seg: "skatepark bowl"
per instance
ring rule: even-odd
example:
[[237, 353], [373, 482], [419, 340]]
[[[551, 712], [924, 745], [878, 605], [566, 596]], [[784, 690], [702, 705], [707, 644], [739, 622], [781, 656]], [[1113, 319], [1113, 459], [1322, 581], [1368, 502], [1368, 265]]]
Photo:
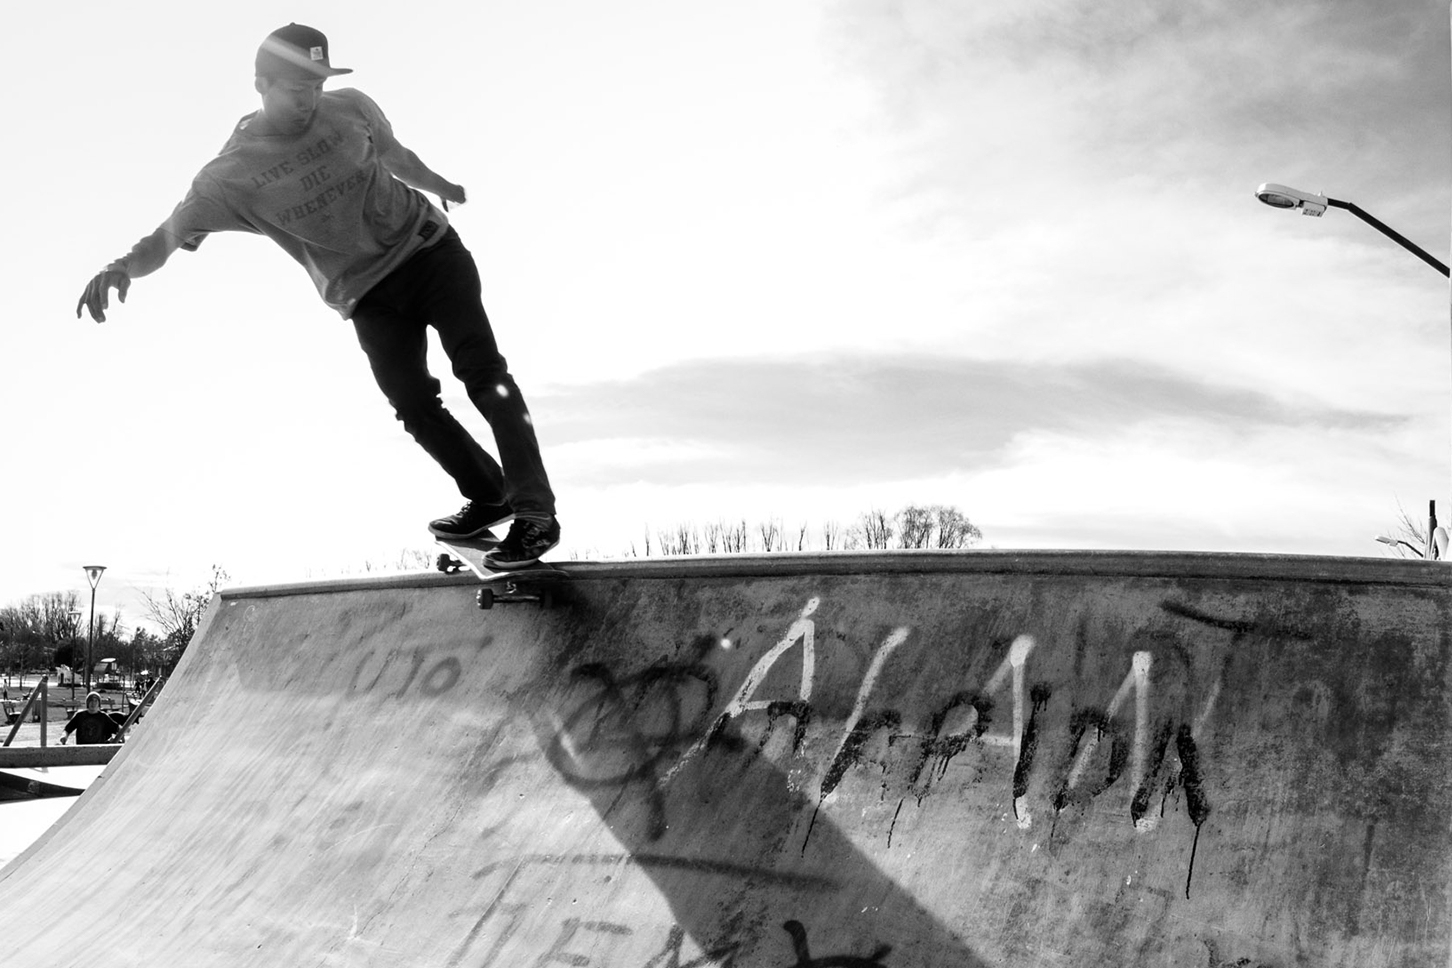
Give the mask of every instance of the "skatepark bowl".
[[476, 608], [473, 576], [418, 575], [223, 591], [151, 715], [70, 811], [0, 873], [0, 930], [5, 968], [112, 965], [686, 968], [976, 968], [980, 966], [1447, 967], [1452, 959], [1452, 904], [1449, 900], [1450, 573], [1434, 563], [1370, 559], [1135, 553], [926, 552], [567, 563], [553, 603]]

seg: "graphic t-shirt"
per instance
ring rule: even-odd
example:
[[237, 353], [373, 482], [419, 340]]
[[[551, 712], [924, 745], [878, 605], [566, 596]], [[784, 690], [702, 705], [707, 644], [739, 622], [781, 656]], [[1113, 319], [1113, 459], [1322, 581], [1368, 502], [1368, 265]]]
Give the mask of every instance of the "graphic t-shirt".
[[119, 726], [108, 714], [87, 710], [80, 710], [72, 717], [65, 727], [65, 731], [68, 735], [75, 731], [78, 744], [101, 744], [106, 742], [119, 732]]
[[347, 319], [362, 296], [418, 250], [441, 237], [448, 219], [421, 193], [393, 177], [380, 160], [380, 151], [396, 145], [391, 126], [375, 102], [355, 88], [323, 92], [308, 128], [300, 135], [259, 134], [251, 130], [252, 115], [242, 119], [216, 158], [197, 174], [187, 195], [161, 227], [185, 248], [194, 250], [208, 233], [232, 230], [254, 232], [271, 238], [307, 270], [323, 300]]

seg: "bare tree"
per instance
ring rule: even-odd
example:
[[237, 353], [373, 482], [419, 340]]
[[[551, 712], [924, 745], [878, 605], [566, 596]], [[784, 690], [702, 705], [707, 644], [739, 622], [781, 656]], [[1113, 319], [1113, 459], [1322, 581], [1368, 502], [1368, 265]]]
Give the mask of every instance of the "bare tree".
[[[1388, 546], [1392, 554], [1404, 558], [1410, 557], [1424, 558], [1429, 544], [1429, 525], [1435, 528], [1435, 505], [1429, 505], [1429, 517], [1424, 520], [1416, 520], [1399, 502], [1398, 509], [1399, 519], [1388, 535], [1376, 539]], [[1434, 547], [1432, 557], [1436, 558], [1436, 551]]]
[[[437, 553], [413, 548], [404, 548], [399, 550], [396, 560], [389, 562], [381, 562], [370, 559], [364, 560], [357, 570], [365, 574], [382, 572], [389, 573], [404, 571], [432, 570]], [[348, 573], [349, 569], [345, 569], [344, 574]]]
[[900, 546], [905, 549], [922, 549], [930, 547], [936, 531], [937, 523], [936, 515], [933, 508], [910, 505], [897, 513], [896, 518]]
[[[15, 669], [23, 675], [26, 670], [49, 669], [54, 667], [56, 651], [83, 636], [81, 620], [84, 616], [76, 591], [32, 595], [19, 604], [0, 609], [0, 639], [4, 644], [4, 662], [6, 670]], [[106, 616], [98, 616], [100, 630], [106, 630]]]
[[745, 519], [729, 525], [722, 523], [722, 551], [726, 553], [744, 553], [747, 549], [749, 531]]
[[890, 548], [894, 533], [893, 521], [887, 514], [877, 509], [861, 514], [856, 530], [864, 547], [870, 550], [885, 550]]
[[657, 534], [661, 554], [671, 556], [700, 554], [703, 545], [698, 528], [685, 524], [680, 524], [670, 531], [662, 531]]
[[168, 587], [159, 594], [142, 592], [147, 612], [152, 621], [162, 629], [168, 653], [168, 664], [175, 665], [197, 630], [208, 606], [223, 584], [230, 580], [230, 576], [222, 567], [213, 564], [211, 576], [206, 585], [181, 594]]
[[971, 547], [982, 539], [982, 532], [956, 507], [940, 505], [910, 505], [899, 512], [895, 519], [898, 527], [899, 546], [906, 549], [961, 549]]
[[972, 547], [982, 540], [982, 531], [976, 526], [956, 507], [937, 505], [932, 507], [936, 528], [936, 547], [942, 549], [960, 549]]

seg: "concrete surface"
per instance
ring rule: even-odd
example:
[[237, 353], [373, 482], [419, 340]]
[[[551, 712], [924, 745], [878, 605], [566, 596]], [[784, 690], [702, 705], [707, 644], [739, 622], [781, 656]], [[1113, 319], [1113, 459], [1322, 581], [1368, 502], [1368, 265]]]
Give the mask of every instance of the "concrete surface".
[[[0, 800], [0, 866], [8, 864], [24, 851], [62, 816], [77, 800], [73, 797], [55, 797], [39, 799]], [[0, 938], [0, 952], [4, 952], [5, 963], [9, 963], [9, 946]]]
[[907, 966], [1445, 967], [1451, 963], [1448, 570], [1424, 562], [1213, 555], [968, 553], [756, 558], [574, 565], [560, 605], [473, 608], [473, 579], [433, 576], [228, 591], [221, 596], [155, 710], [71, 811], [0, 874], [0, 930], [7, 968], [120, 965], [688, 968], [903, 968]]

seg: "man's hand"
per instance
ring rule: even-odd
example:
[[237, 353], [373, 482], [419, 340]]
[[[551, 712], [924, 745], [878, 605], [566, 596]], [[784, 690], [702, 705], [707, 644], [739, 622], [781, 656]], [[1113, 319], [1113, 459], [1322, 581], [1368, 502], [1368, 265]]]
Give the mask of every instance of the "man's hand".
[[88, 284], [78, 302], [76, 310], [77, 319], [81, 318], [82, 308], [88, 310], [92, 319], [98, 323], [106, 321], [105, 311], [109, 306], [110, 291], [113, 287], [117, 292], [118, 300], [124, 304], [131, 280], [127, 273], [118, 269], [106, 269], [97, 274]]
[[68, 734], [60, 739], [60, 745], [66, 745], [68, 738]]
[[465, 189], [460, 185], [449, 183], [439, 192], [446, 213], [451, 208], [457, 208], [465, 204], [467, 200]]

